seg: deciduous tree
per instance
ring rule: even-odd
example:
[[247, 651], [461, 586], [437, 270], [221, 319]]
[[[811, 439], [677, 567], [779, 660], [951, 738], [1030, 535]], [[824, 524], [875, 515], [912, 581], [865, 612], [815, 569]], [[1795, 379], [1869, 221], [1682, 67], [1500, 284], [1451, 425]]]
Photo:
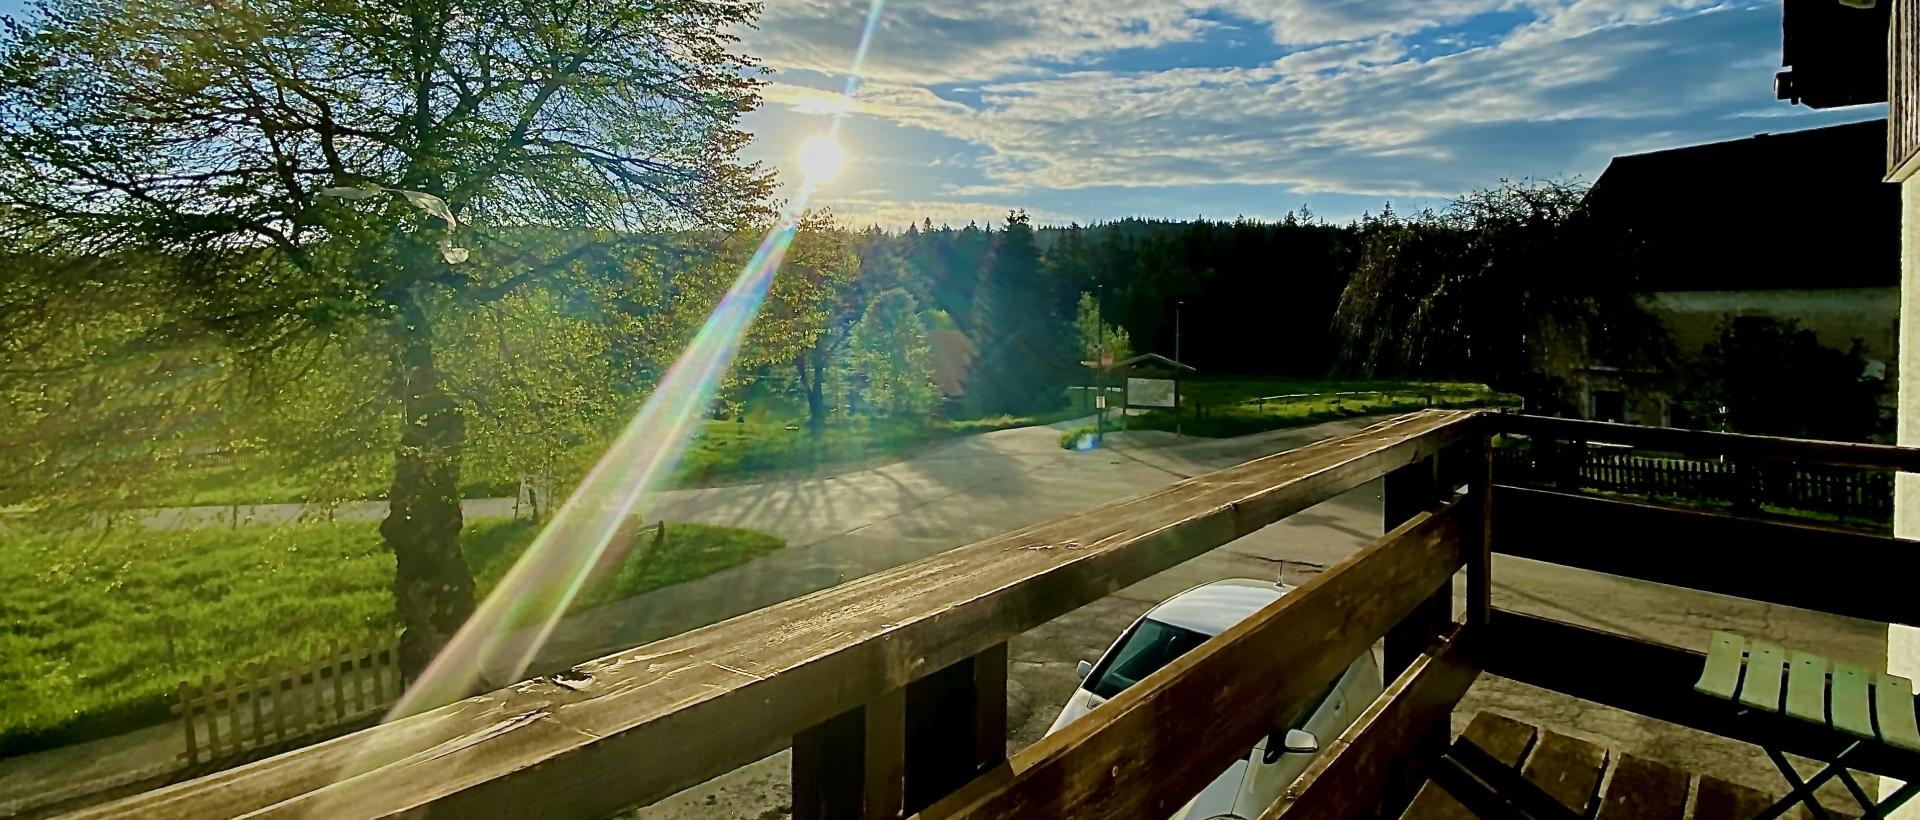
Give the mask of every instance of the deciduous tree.
[[[747, 138], [737, 118], [758, 103], [758, 66], [735, 52], [732, 32], [754, 20], [759, 4], [729, 0], [526, 2], [522, 0], [143, 0], [41, 0], [26, 23], [10, 24], [0, 49], [0, 240], [50, 259], [64, 291], [139, 317], [101, 334], [110, 349], [85, 350], [48, 325], [37, 336], [74, 347], [64, 359], [96, 372], [108, 361], [132, 361], [154, 372], [137, 428], [97, 448], [122, 459], [127, 448], [177, 440], [176, 431], [230, 410], [219, 401], [244, 387], [278, 398], [325, 398], [308, 420], [333, 420], [391, 453], [390, 511], [380, 531], [398, 560], [395, 595], [404, 624], [402, 667], [417, 673], [472, 609], [472, 580], [457, 548], [463, 459], [481, 422], [453, 369], [504, 315], [608, 317], [624, 310], [615, 277], [587, 260], [609, 234], [743, 224], [766, 193], [766, 175], [735, 157]], [[327, 396], [289, 396], [322, 367], [352, 370]], [[89, 263], [103, 260], [138, 273], [101, 277]], [[532, 391], [561, 402], [569, 388]], [[554, 368], [520, 368], [530, 380]]]

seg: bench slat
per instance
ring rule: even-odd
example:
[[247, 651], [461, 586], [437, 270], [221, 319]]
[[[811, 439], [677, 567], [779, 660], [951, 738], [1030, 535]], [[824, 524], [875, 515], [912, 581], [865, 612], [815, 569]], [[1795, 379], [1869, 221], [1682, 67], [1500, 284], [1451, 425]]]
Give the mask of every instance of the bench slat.
[[1777, 645], [1756, 640], [1749, 655], [1748, 665], [1739, 699], [1741, 703], [1754, 708], [1777, 712], [1781, 710], [1781, 687], [1786, 657], [1785, 651]]
[[1715, 631], [1712, 635], [1703, 672], [1695, 687], [1697, 692], [1731, 700], [1735, 697], [1738, 686], [1745, 643], [1741, 636], [1725, 632]]
[[1881, 739], [1888, 744], [1905, 749], [1920, 751], [1920, 729], [1916, 728], [1912, 683], [1903, 677], [1883, 673], [1878, 675], [1875, 687], [1875, 710]]
[[1867, 674], [1862, 668], [1844, 663], [1836, 663], [1833, 670], [1831, 699], [1832, 725], [1835, 729], [1858, 737], [1871, 739], [1875, 737], [1869, 709], [1869, 691]]
[[1794, 651], [1789, 669], [1786, 702], [1786, 713], [1792, 717], [1816, 723], [1826, 723], [1827, 675], [1828, 662], [1824, 657], [1808, 652]]
[[1691, 777], [1685, 772], [1665, 764], [1622, 753], [1611, 777], [1598, 814], [1598, 820], [1680, 820], [1684, 816]]
[[1589, 742], [1542, 729], [1534, 749], [1527, 759], [1522, 775], [1576, 815], [1584, 817], [1600, 782], [1606, 765], [1607, 750]]

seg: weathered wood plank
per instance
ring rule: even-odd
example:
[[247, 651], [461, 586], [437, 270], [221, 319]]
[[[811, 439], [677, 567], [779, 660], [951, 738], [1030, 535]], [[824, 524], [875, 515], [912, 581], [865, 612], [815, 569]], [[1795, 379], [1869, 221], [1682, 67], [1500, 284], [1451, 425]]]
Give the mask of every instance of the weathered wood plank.
[[207, 732], [208, 738], [207, 747], [209, 759], [218, 758], [222, 753], [222, 738], [216, 708], [216, 693], [211, 676], [203, 674], [201, 685], [201, 704], [207, 717]]
[[1462, 740], [1477, 747], [1489, 757], [1510, 768], [1518, 768], [1529, 750], [1533, 748], [1538, 731], [1536, 727], [1503, 715], [1487, 712], [1481, 712], [1475, 716], [1462, 736]]
[[1522, 776], [1537, 786], [1559, 804], [1579, 816], [1586, 816], [1587, 805], [1594, 799], [1606, 765], [1607, 753], [1605, 749], [1590, 742], [1543, 729], [1522, 770]]
[[1277, 801], [1263, 812], [1261, 820], [1353, 817], [1380, 803], [1383, 795], [1408, 776], [1418, 778], [1425, 767], [1414, 755], [1421, 735], [1430, 726], [1447, 727], [1453, 709], [1478, 674], [1461, 642], [1470, 639], [1470, 631], [1457, 627], [1429, 653], [1421, 655], [1319, 755]]
[[[1870, 620], [1920, 625], [1920, 596], [1912, 596], [1908, 579], [1920, 565], [1911, 541], [1835, 527], [1744, 518], [1725, 513], [1499, 485], [1493, 493], [1499, 521], [1493, 537], [1494, 552], [1605, 573]], [[1824, 556], [1820, 562], [1801, 561], [1808, 553]], [[1860, 572], [1861, 567], [1885, 568], [1892, 571]], [[1777, 572], [1780, 566], [1796, 566], [1796, 572]]]
[[576, 667], [565, 686], [539, 678], [278, 757], [94, 809], [90, 815], [190, 818], [258, 813], [261, 817], [355, 816], [390, 817], [429, 812], [468, 817], [605, 814], [662, 797], [778, 750], [794, 733], [1235, 538], [1478, 434], [1482, 413], [1430, 410], [1390, 420], [1358, 432], [1178, 483], [1160, 491], [985, 540]]
[[[1508, 809], [1488, 788], [1451, 759], [1436, 768], [1433, 780], [1423, 784], [1402, 816], [1404, 820], [1470, 820], [1483, 814], [1472, 809], [1442, 783], [1452, 783], [1452, 788], [1490, 811], [1484, 812], [1491, 815]], [[1495, 713], [1481, 712], [1476, 715], [1455, 745], [1470, 744], [1486, 757], [1501, 765], [1516, 769], [1532, 745], [1536, 730], [1532, 726]]]
[[1622, 444], [1642, 449], [1698, 455], [1768, 460], [1914, 472], [1920, 472], [1920, 448], [1811, 440], [1645, 426], [1517, 414], [1497, 414], [1489, 417], [1496, 431], [1545, 438]]
[[339, 639], [332, 639], [328, 646], [328, 664], [332, 682], [335, 720], [344, 723], [347, 715], [347, 702], [344, 670], [342, 662]]
[[250, 721], [248, 732], [252, 745], [257, 746], [264, 745], [266, 738], [263, 716], [262, 699], [264, 683], [261, 678], [258, 664], [250, 661], [247, 667], [248, 693]]
[[1597, 815], [1597, 820], [1683, 820], [1688, 796], [1690, 776], [1682, 770], [1637, 756], [1621, 754], [1618, 758]]
[[1731, 700], [1736, 694], [1743, 664], [1745, 645], [1744, 637], [1734, 634], [1715, 630], [1710, 637], [1706, 661], [1700, 678], [1695, 684], [1695, 691]]
[[192, 696], [189, 682], [182, 680], [179, 685], [178, 695], [179, 701], [177, 708], [182, 717], [182, 723], [185, 735], [186, 759], [189, 763], [195, 763], [199, 761], [198, 745], [196, 741], [195, 710], [195, 702]]
[[1090, 819], [1169, 815], [1272, 728], [1279, 715], [1292, 714], [1310, 701], [1361, 652], [1449, 581], [1462, 562], [1459, 535], [1466, 507], [1457, 501], [1439, 511], [1418, 516], [1251, 617], [1157, 671], [1085, 717], [1023, 751], [1011, 761], [926, 810], [922, 818], [1076, 817]]

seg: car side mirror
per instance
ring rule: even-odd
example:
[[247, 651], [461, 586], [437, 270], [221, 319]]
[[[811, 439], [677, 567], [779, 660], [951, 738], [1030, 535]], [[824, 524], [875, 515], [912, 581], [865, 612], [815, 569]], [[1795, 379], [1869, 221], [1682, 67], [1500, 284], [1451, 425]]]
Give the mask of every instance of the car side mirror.
[[1317, 737], [1312, 733], [1297, 729], [1289, 729], [1283, 735], [1277, 731], [1268, 737], [1262, 757], [1262, 763], [1268, 766], [1278, 762], [1284, 753], [1300, 754], [1317, 752], [1319, 748]]
[[1085, 681], [1090, 675], [1093, 669], [1093, 664], [1089, 661], [1083, 659], [1079, 661], [1076, 668], [1079, 680]]

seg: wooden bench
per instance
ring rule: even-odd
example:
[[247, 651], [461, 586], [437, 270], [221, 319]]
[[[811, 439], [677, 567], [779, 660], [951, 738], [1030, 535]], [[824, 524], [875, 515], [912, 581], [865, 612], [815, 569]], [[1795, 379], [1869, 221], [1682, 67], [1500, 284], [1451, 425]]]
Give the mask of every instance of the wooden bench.
[[[1634, 755], [1612, 752], [1600, 746], [1499, 715], [1480, 712], [1434, 768], [1402, 816], [1410, 820], [1465, 820], [1469, 818], [1509, 818], [1627, 820], [1647, 819], [1749, 820], [1776, 802], [1760, 791], [1708, 776], [1698, 776], [1663, 763]], [[1795, 806], [1786, 817], [1805, 817], [1805, 811]]]

